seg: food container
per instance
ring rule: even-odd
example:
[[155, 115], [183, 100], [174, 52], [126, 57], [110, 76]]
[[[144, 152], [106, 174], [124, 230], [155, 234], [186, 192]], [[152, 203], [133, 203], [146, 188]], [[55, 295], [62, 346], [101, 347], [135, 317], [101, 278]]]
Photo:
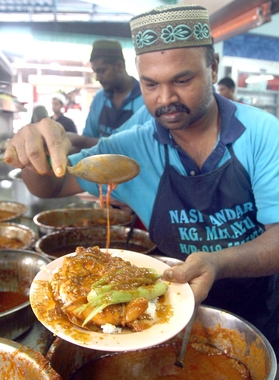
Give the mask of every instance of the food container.
[[[10, 182], [9, 194], [7, 194], [5, 199], [11, 199], [15, 201], [24, 203], [27, 208], [23, 216], [29, 218], [33, 218], [37, 214], [42, 211], [67, 207], [68, 204], [76, 203], [79, 199], [79, 197], [75, 196], [64, 197], [60, 198], [48, 198], [44, 199], [37, 197], [30, 192], [21, 177], [21, 169], [14, 169], [9, 171], [7, 178]], [[4, 188], [2, 192], [7, 192]], [[1, 192], [2, 190], [0, 185]]]
[[0, 223], [0, 249], [7, 249], [5, 248], [14, 249], [31, 249], [34, 244], [36, 240], [36, 235], [34, 231], [30, 228], [23, 225], [9, 222]]
[[0, 338], [0, 379], [5, 380], [62, 380], [60, 375], [51, 367], [49, 362], [42, 354], [11, 340]]
[[21, 203], [9, 201], [1, 201], [0, 204], [0, 222], [12, 221], [14, 222], [19, 221], [19, 218], [24, 214], [27, 209], [25, 205]]
[[26, 250], [14, 250], [2, 249], [0, 252], [0, 282], [1, 308], [3, 311], [3, 304], [5, 305], [7, 301], [3, 301], [4, 296], [8, 294], [9, 305], [13, 305], [12, 300], [16, 300], [16, 297], [22, 299], [22, 303], [10, 308], [10, 309], [0, 312], [0, 335], [1, 337], [13, 340], [28, 330], [32, 325], [36, 318], [31, 308], [29, 300], [29, 292], [31, 284], [35, 276], [42, 268], [50, 262], [48, 258], [35, 252]]
[[[270, 344], [264, 336], [252, 325], [243, 319], [223, 310], [216, 308], [204, 306], [200, 306], [199, 308], [190, 339], [191, 342], [205, 342], [223, 351], [229, 352], [231, 356], [246, 365], [250, 372], [253, 380], [274, 380], [277, 368], [276, 358], [273, 350]], [[57, 337], [49, 350], [47, 356], [52, 366], [61, 376], [63, 380], [71, 380], [86, 379], [83, 372], [90, 366], [91, 371], [94, 371], [94, 361], [102, 356], [107, 357], [108, 353], [96, 350], [92, 350], [69, 343]], [[136, 380], [148, 378], [152, 378], [152, 380], [158, 380], [162, 378], [163, 372], [158, 377], [146, 377], [144, 371], [147, 371], [146, 375], [150, 375], [151, 368], [157, 365], [152, 362], [141, 370], [138, 378], [135, 374], [130, 380]], [[183, 335], [183, 331], [169, 341], [157, 347], [167, 347], [168, 345], [180, 343], [180, 348]], [[125, 358], [126, 353], [118, 353], [118, 363], [124, 366], [127, 362]], [[155, 348], [146, 349], [151, 353]], [[187, 372], [184, 379], [187, 380]], [[109, 364], [106, 358], [106, 364]], [[127, 364], [131, 366], [131, 362]]]
[[[77, 208], [71, 209], [63, 208], [61, 209], [56, 209], [42, 212], [36, 215], [33, 219], [38, 228], [40, 236], [56, 231], [77, 230], [75, 229], [83, 230], [94, 227], [105, 226], [107, 225], [107, 209], [81, 208]], [[124, 226], [130, 224], [132, 219], [132, 215], [118, 209], [109, 209], [110, 221], [110, 225], [120, 225]]]
[[[51, 259], [55, 259], [69, 253], [74, 252], [77, 246], [89, 247], [90, 246], [98, 246], [101, 248], [106, 248], [107, 227], [95, 227], [89, 229], [60, 231], [45, 235], [38, 240], [35, 244], [35, 248], [37, 252], [48, 255]], [[150, 240], [148, 232], [138, 229], [133, 229], [132, 235], [126, 247], [127, 238], [130, 231], [130, 227], [116, 226], [112, 226], [110, 229], [110, 248], [119, 249], [124, 249], [147, 254], [151, 252], [155, 248], [155, 244]]]

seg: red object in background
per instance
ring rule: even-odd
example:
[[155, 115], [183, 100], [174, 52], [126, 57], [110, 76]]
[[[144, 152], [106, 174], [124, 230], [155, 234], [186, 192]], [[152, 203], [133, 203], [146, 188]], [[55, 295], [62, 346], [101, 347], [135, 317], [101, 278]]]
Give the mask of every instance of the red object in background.
[[250, 73], [246, 73], [242, 72], [243, 73], [239, 73], [237, 86], [243, 88], [247, 87], [247, 83], [244, 81], [248, 78], [249, 74]]
[[142, 230], [147, 231], [147, 230], [141, 220], [137, 217], [137, 221], [136, 219], [135, 225], [134, 227]]
[[[238, 80], [238, 84], [237, 82], [238, 87], [242, 88], [246, 88], [247, 87], [247, 83], [245, 81], [251, 74], [256, 75], [258, 74], [254, 73], [251, 73], [241, 72], [243, 73], [239, 73]], [[268, 80], [267, 85], [267, 90], [271, 90], [278, 91], [279, 89], [279, 76], [274, 76], [274, 79], [270, 80]]]
[[37, 87], [35, 86], [33, 86], [33, 100], [35, 104], [38, 100], [38, 98]]
[[274, 76], [274, 79], [270, 80], [268, 80], [267, 89], [270, 90], [278, 91], [279, 89], [279, 78], [278, 76]]

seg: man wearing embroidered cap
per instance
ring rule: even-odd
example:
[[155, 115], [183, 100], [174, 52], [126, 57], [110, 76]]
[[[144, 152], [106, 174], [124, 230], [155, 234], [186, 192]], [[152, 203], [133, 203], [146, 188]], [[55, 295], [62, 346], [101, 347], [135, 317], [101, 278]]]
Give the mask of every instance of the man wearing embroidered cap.
[[143, 101], [138, 81], [127, 73], [121, 44], [117, 40], [109, 39], [102, 39], [94, 42], [92, 51], [90, 57], [90, 62], [97, 81], [99, 81], [103, 88], [97, 92], [91, 104], [85, 127], [81, 136], [69, 136], [73, 145], [78, 149], [91, 147], [97, 143], [100, 137], [107, 137], [114, 133], [143, 105]]
[[90, 57], [90, 61], [97, 80], [102, 85], [103, 89], [98, 92], [95, 96], [91, 106], [90, 111], [83, 134], [90, 137], [96, 137], [109, 136], [127, 120], [133, 115], [133, 113], [143, 105], [143, 101], [138, 81], [127, 73], [125, 66], [125, 62], [121, 46], [118, 41], [109, 39], [99, 40], [94, 42], [92, 52]]
[[[139, 162], [141, 171], [136, 178], [120, 185], [113, 191], [113, 197], [129, 205], [141, 219], [162, 254], [185, 260], [184, 264], [167, 270], [164, 274], [164, 279], [190, 283], [197, 304], [204, 302], [233, 312], [255, 325], [270, 341], [279, 357], [279, 203], [279, 119], [261, 110], [228, 100], [213, 91], [213, 85], [217, 82], [218, 58], [212, 45], [208, 15], [205, 9], [196, 5], [179, 5], [159, 8], [134, 17], [131, 21], [131, 30], [137, 56], [136, 63], [145, 104], [153, 118], [145, 124], [100, 140], [97, 146], [68, 157], [72, 166], [88, 155], [116, 153], [130, 156]], [[70, 195], [84, 190], [98, 196], [98, 185], [78, 179], [65, 172], [66, 160], [64, 155], [69, 151], [69, 143], [62, 134], [60, 140], [60, 149], [51, 145], [54, 134], [58, 132], [58, 127], [53, 125], [50, 132], [43, 137], [52, 158], [53, 168], [58, 178], [40, 175], [30, 171], [49, 174], [46, 161], [34, 158], [34, 144], [32, 155], [28, 153], [28, 144], [21, 154], [20, 136], [11, 140], [5, 155], [6, 161], [20, 167], [26, 167], [23, 171], [25, 180], [36, 195], [49, 197]], [[36, 128], [38, 134], [36, 148], [41, 151], [40, 122]], [[25, 126], [20, 133], [24, 136], [29, 136], [30, 126]]]

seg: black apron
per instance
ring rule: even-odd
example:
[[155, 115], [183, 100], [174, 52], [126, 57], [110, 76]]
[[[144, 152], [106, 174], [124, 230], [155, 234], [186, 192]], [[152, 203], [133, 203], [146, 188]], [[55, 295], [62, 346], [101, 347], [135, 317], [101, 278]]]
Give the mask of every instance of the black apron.
[[[170, 165], [167, 145], [165, 145], [166, 166], [160, 182], [152, 214], [149, 231], [151, 239], [163, 254], [180, 259], [185, 260], [188, 254], [197, 251], [211, 252], [234, 245], [238, 245], [255, 238], [263, 232], [263, 226], [257, 222], [255, 202], [249, 177], [245, 169], [236, 157], [230, 144], [228, 148], [232, 158], [211, 172], [195, 176], [185, 176], [180, 174]], [[279, 279], [278, 275], [264, 277], [240, 279], [222, 279], [215, 282], [204, 303], [208, 305], [218, 307], [239, 315], [253, 324], [266, 336], [273, 346], [279, 360]]]
[[118, 128], [133, 115], [134, 111], [133, 110], [133, 104], [131, 109], [129, 110], [125, 110], [121, 108], [109, 107], [105, 104], [104, 103], [99, 119], [98, 127], [99, 131], [99, 136], [110, 136], [114, 130]]

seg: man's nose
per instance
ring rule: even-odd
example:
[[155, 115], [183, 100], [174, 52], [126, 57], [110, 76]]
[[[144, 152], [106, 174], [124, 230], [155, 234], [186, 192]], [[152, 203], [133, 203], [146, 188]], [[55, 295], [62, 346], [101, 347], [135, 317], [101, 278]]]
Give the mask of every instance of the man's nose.
[[172, 86], [164, 86], [160, 89], [159, 102], [160, 104], [165, 106], [176, 103], [179, 101], [179, 97], [176, 92], [173, 88]]

